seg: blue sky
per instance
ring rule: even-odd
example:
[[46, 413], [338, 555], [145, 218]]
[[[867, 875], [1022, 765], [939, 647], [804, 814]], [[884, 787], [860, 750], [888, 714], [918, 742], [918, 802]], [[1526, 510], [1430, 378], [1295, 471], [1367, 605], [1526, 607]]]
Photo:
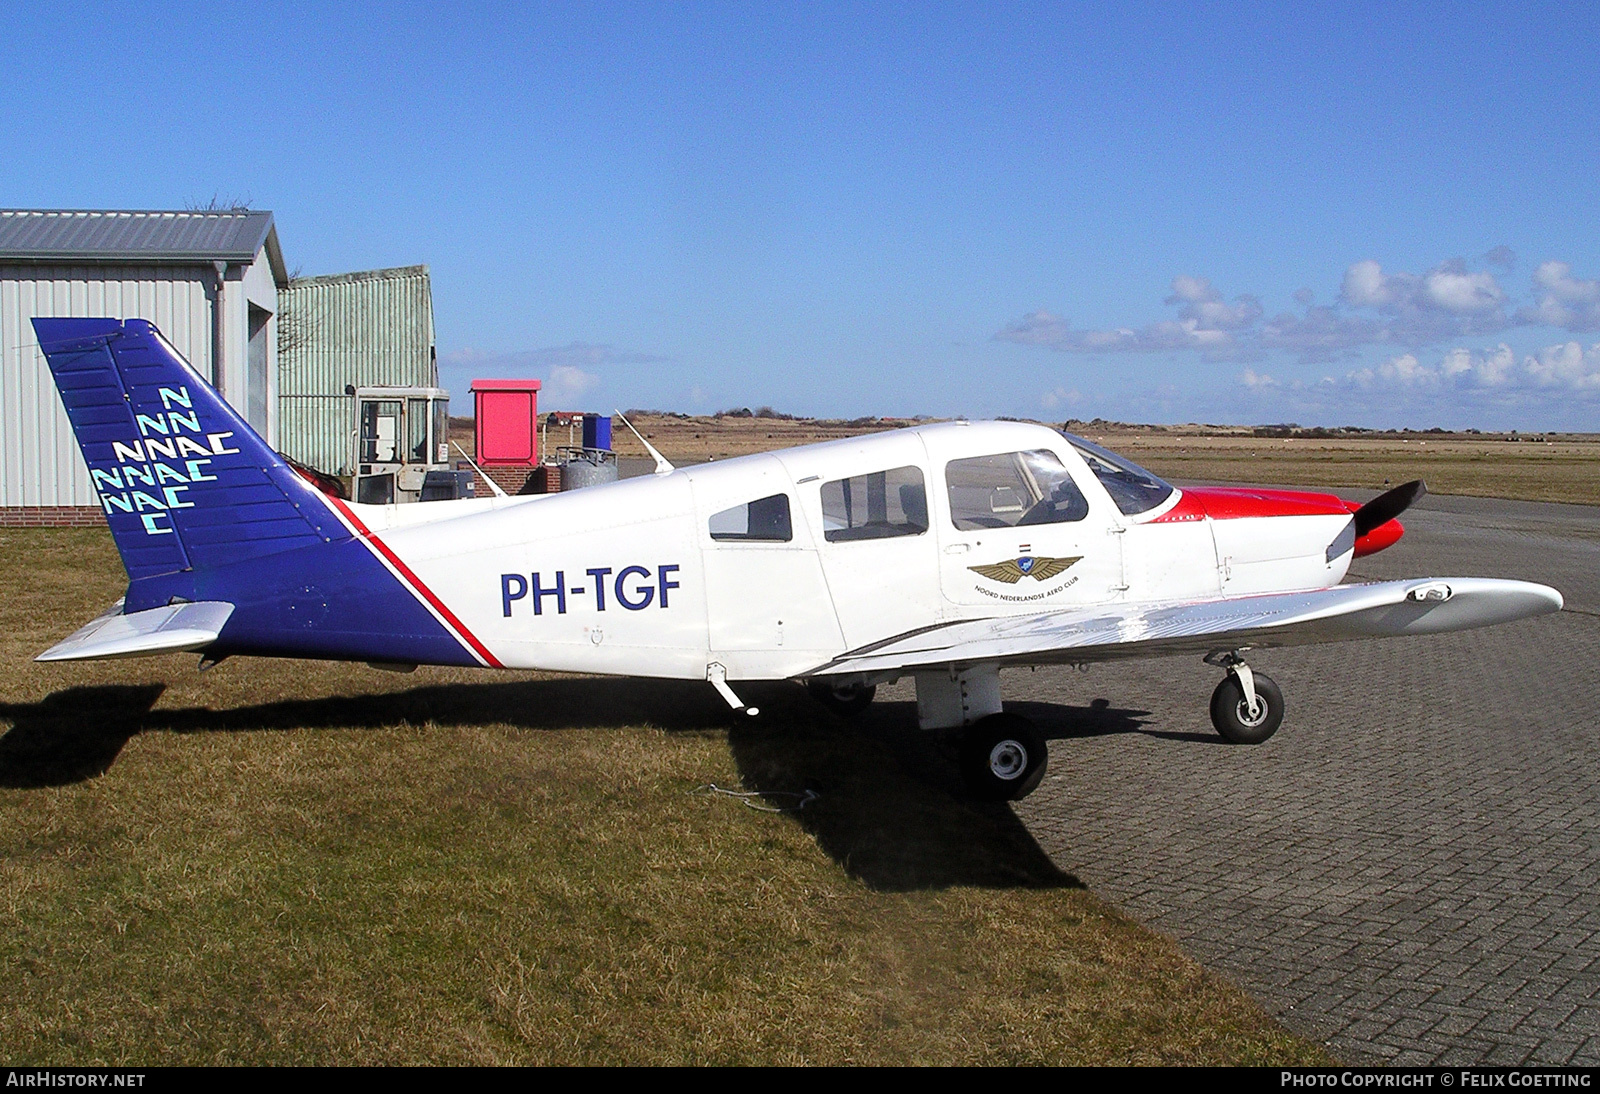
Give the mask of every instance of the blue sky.
[[1600, 23], [1585, 5], [780, 5], [144, 5], [30, 5], [9, 12], [0, 45], [0, 206], [164, 209], [222, 194], [274, 211], [289, 264], [311, 274], [426, 262], [432, 269], [441, 364], [459, 397], [473, 375], [540, 375], [551, 407], [711, 410], [748, 404], [816, 415], [945, 415], [1600, 430]]

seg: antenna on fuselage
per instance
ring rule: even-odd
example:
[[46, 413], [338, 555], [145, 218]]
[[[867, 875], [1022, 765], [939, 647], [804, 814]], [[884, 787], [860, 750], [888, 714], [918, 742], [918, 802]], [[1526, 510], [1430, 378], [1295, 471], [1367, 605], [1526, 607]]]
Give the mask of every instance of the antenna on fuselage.
[[488, 485], [495, 496], [504, 498], [508, 496], [504, 490], [491, 478], [485, 474], [475, 461], [465, 451], [458, 442], [452, 442], [462, 457], [466, 459], [473, 469]]
[[653, 473], [658, 475], [669, 473], [676, 470], [673, 464], [664, 457], [628, 420], [619, 410], [614, 410], [614, 415], [629, 429], [645, 448], [655, 461], [655, 468]]

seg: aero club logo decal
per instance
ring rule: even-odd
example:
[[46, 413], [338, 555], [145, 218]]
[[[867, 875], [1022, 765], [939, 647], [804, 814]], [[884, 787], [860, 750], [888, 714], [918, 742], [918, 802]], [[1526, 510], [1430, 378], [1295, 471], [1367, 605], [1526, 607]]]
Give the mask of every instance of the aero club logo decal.
[[1002, 563], [971, 566], [967, 568], [985, 578], [1008, 584], [1016, 584], [1026, 577], [1031, 577], [1040, 583], [1060, 574], [1081, 560], [1082, 556], [1055, 558], [1025, 555]]

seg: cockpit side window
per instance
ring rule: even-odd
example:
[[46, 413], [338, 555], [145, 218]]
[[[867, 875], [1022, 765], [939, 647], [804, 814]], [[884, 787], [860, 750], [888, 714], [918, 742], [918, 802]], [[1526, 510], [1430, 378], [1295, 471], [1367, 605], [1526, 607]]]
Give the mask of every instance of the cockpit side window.
[[792, 529], [789, 501], [787, 494], [776, 494], [727, 509], [713, 515], [709, 522], [709, 532], [712, 539], [718, 541], [788, 542], [792, 540]]
[[1081, 521], [1089, 514], [1088, 502], [1058, 458], [1047, 450], [1007, 453], [950, 461], [945, 472], [953, 523], [959, 531]]
[[1143, 513], [1160, 505], [1173, 493], [1173, 487], [1143, 468], [1077, 435], [1065, 433], [1066, 438], [1086, 461], [1090, 469], [1105, 488], [1123, 515], [1132, 516]]
[[924, 480], [921, 470], [915, 466], [907, 466], [828, 482], [821, 489], [825, 539], [830, 542], [844, 542], [921, 534], [928, 530], [928, 513]]

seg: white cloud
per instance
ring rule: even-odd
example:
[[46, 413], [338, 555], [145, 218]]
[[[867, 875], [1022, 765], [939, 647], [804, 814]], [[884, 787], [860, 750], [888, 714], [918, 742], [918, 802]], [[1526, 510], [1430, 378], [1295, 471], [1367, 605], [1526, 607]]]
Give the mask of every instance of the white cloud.
[[620, 364], [642, 364], [666, 362], [670, 358], [651, 354], [619, 350], [608, 344], [594, 344], [575, 341], [563, 346], [504, 352], [484, 352], [469, 347], [441, 354], [444, 363], [454, 366], [497, 367], [523, 370], [532, 369], [551, 369], [559, 366], [584, 367]]
[[1575, 333], [1600, 330], [1600, 280], [1586, 280], [1573, 277], [1569, 263], [1547, 260], [1539, 266], [1534, 275], [1534, 283], [1543, 292], [1534, 306], [1522, 309], [1518, 315], [1526, 322], [1564, 328]]
[[1258, 374], [1251, 369], [1246, 368], [1239, 375], [1240, 382], [1248, 389], [1257, 390], [1271, 388], [1279, 386], [1278, 381], [1268, 374]]
[[1209, 279], [1184, 275], [1180, 275], [1171, 282], [1172, 296], [1168, 298], [1167, 303], [1184, 302], [1195, 302], [1216, 299], [1217, 295], [1213, 289]]
[[1082, 403], [1084, 398], [1080, 391], [1059, 386], [1044, 393], [1040, 398], [1040, 403], [1044, 408], [1052, 410], [1064, 405], [1068, 407], [1075, 407]]
[[1438, 371], [1422, 366], [1413, 354], [1405, 354], [1392, 358], [1375, 368], [1365, 368], [1348, 373], [1346, 378], [1348, 383], [1365, 390], [1381, 387], [1420, 388], [1437, 386], [1440, 378]]
[[574, 342], [561, 346], [507, 352], [481, 351], [468, 346], [440, 354], [440, 369], [456, 400], [465, 399], [468, 380], [481, 377], [532, 377], [542, 381], [540, 404], [552, 409], [580, 409], [575, 404], [602, 384], [602, 371], [606, 366], [665, 362], [668, 358], [650, 354], [619, 350], [610, 345]]
[[1413, 310], [1436, 310], [1453, 314], [1483, 313], [1497, 309], [1504, 303], [1505, 294], [1492, 274], [1485, 271], [1471, 272], [1458, 260], [1445, 263], [1421, 277], [1405, 272], [1386, 275], [1377, 261], [1369, 259], [1352, 264], [1345, 273], [1340, 298], [1351, 307], [1374, 309], [1391, 315], [1401, 315]]
[[1351, 306], [1387, 310], [1396, 308], [1414, 294], [1417, 279], [1407, 274], [1385, 275], [1377, 260], [1361, 260], [1347, 268], [1341, 290], [1341, 298]]
[[567, 403], [578, 398], [598, 385], [601, 377], [570, 365], [556, 365], [548, 370], [540, 393], [542, 402], [548, 405]]
[[1600, 302], [1600, 280], [1583, 280], [1572, 278], [1570, 264], [1557, 261], [1547, 261], [1540, 265], [1534, 275], [1534, 282], [1562, 303], [1577, 304]]
[[1248, 295], [1239, 295], [1232, 304], [1225, 302], [1221, 295], [1213, 289], [1208, 279], [1179, 276], [1172, 282], [1173, 294], [1165, 301], [1169, 304], [1181, 302], [1185, 305], [1180, 313], [1180, 323], [1192, 324], [1192, 330], [1210, 332], [1241, 330], [1250, 327], [1262, 316], [1263, 310], [1258, 299]]
[[1505, 295], [1491, 274], [1485, 271], [1470, 273], [1463, 270], [1441, 268], [1431, 272], [1421, 280], [1421, 297], [1431, 305], [1451, 313], [1479, 313], [1497, 309], [1504, 303]]
[[1261, 344], [1268, 349], [1283, 349], [1299, 354], [1302, 361], [1330, 361], [1350, 354], [1355, 348], [1385, 340], [1385, 331], [1381, 325], [1364, 317], [1347, 315], [1331, 306], [1307, 306], [1303, 315], [1297, 316], [1288, 312], [1282, 313], [1263, 324], [1260, 333]]
[[1070, 325], [1066, 320], [1045, 310], [1041, 309], [1017, 320], [995, 335], [996, 339], [1026, 344], [1050, 346], [1056, 348], [1066, 339], [1071, 336]]
[[[1017, 320], [994, 335], [996, 340], [1043, 346], [1062, 352], [1090, 354], [1198, 351], [1215, 360], [1253, 360], [1273, 351], [1293, 352], [1303, 364], [1351, 357], [1364, 346], [1390, 345], [1414, 352], [1433, 345], [1498, 335], [1517, 326], [1547, 325], [1577, 333], [1600, 330], [1600, 281], [1575, 278], [1568, 263], [1547, 260], [1534, 273], [1535, 302], [1513, 310], [1516, 303], [1491, 271], [1470, 269], [1464, 260], [1452, 259], [1422, 274], [1386, 271], [1376, 259], [1363, 259], [1345, 269], [1336, 305], [1317, 305], [1309, 288], [1293, 293], [1301, 312], [1284, 311], [1267, 319], [1259, 297], [1247, 293], [1226, 299], [1207, 278], [1185, 274], [1173, 278], [1165, 304], [1179, 308], [1175, 319], [1076, 331], [1066, 319], [1043, 308]], [[1517, 259], [1513, 252], [1501, 245], [1480, 259], [1508, 271]], [[1477, 362], [1468, 369], [1475, 382], [1485, 382], [1497, 367]], [[1409, 382], [1425, 382], [1421, 372]]]
[[1481, 387], [1500, 387], [1512, 382], [1517, 357], [1508, 345], [1501, 343], [1495, 350], [1474, 352], [1460, 347], [1445, 354], [1438, 368], [1443, 379], [1458, 384], [1470, 384]]
[[1600, 392], [1600, 343], [1592, 344], [1586, 351], [1576, 340], [1564, 344], [1547, 347], [1536, 356], [1530, 356], [1525, 360], [1524, 369], [1530, 381], [1540, 387], [1564, 389], [1577, 392]]
[[1511, 348], [1503, 343], [1491, 350], [1453, 349], [1443, 355], [1437, 365], [1424, 365], [1413, 353], [1396, 356], [1374, 368], [1363, 368], [1346, 374], [1344, 385], [1364, 390], [1506, 390], [1559, 389], [1575, 394], [1600, 393], [1600, 343], [1585, 349], [1575, 341], [1546, 348], [1537, 355], [1526, 355], [1520, 363]]
[[1431, 386], [1439, 380], [1438, 370], [1423, 368], [1414, 355], [1406, 354], [1393, 358], [1379, 367], [1379, 375], [1386, 381], [1406, 386]]
[[997, 340], [1044, 346], [1064, 352], [1105, 353], [1125, 352], [1142, 353], [1197, 349], [1219, 356], [1231, 355], [1235, 349], [1234, 332], [1248, 332], [1264, 313], [1257, 298], [1242, 294], [1229, 304], [1206, 278], [1186, 276], [1174, 277], [1166, 304], [1182, 305], [1177, 319], [1152, 322], [1139, 328], [1123, 327], [1095, 330], [1073, 330], [1067, 320], [1042, 309], [1011, 323], [993, 337]]

